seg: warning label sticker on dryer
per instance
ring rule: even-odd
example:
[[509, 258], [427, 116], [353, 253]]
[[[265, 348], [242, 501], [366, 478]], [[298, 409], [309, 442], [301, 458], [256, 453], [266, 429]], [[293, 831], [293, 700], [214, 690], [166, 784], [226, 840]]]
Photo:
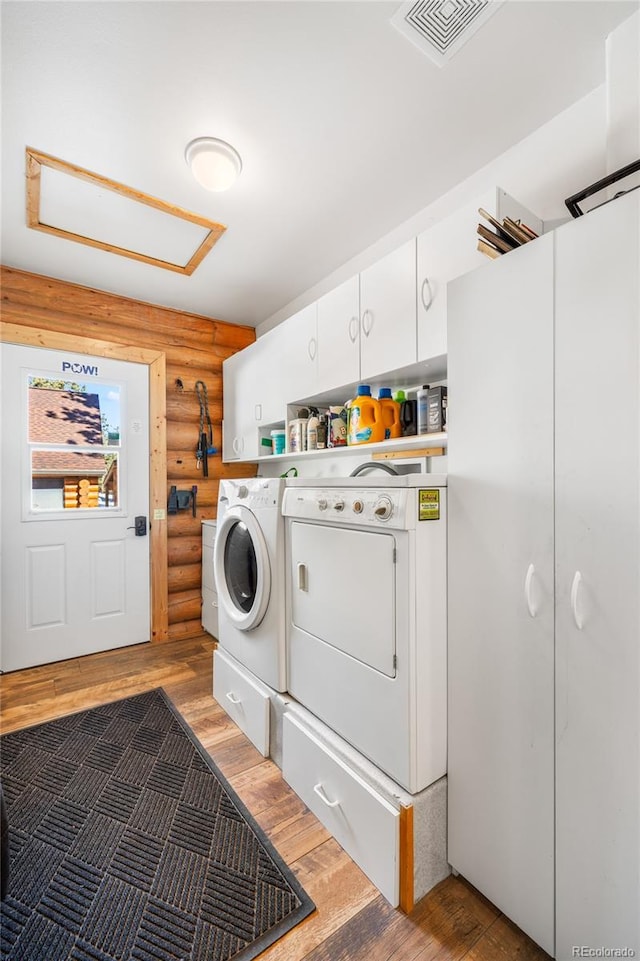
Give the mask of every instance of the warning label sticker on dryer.
[[440, 518], [440, 493], [439, 489], [420, 489], [418, 492], [418, 521], [432, 520], [436, 520]]

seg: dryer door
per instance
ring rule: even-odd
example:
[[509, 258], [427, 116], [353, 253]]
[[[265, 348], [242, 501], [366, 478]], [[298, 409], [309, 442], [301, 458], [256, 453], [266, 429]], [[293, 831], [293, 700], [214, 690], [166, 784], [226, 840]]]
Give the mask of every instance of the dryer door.
[[219, 604], [239, 630], [249, 631], [259, 625], [267, 610], [271, 589], [271, 572], [267, 546], [260, 526], [254, 514], [246, 508], [238, 505], [228, 509], [217, 528], [214, 552], [214, 573], [219, 595]]

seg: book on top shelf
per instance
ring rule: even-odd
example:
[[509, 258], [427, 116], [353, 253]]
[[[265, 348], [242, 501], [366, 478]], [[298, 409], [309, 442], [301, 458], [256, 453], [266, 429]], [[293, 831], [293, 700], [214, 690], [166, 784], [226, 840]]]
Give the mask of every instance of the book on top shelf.
[[477, 242], [477, 250], [480, 252], [493, 259], [495, 259], [502, 256], [501, 252], [485, 241], [483, 239], [479, 238]]
[[503, 217], [502, 223], [484, 209], [479, 207], [478, 213], [495, 229], [495, 233], [487, 228], [484, 224], [478, 224], [477, 232], [485, 242], [497, 249], [501, 253], [505, 253], [538, 237], [538, 235], [529, 227], [508, 217]]
[[496, 232], [491, 231], [482, 224], [478, 224], [477, 232], [483, 239], [491, 244], [501, 252], [504, 253], [508, 252], [518, 246], [515, 241], [507, 240], [502, 236]]

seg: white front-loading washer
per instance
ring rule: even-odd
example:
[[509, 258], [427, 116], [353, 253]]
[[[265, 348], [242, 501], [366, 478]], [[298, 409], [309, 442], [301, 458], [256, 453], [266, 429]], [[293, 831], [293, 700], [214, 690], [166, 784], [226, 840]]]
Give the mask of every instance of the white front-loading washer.
[[213, 566], [218, 595], [218, 644], [256, 677], [280, 693], [286, 690], [285, 633], [284, 526], [281, 510], [285, 480], [280, 478], [246, 478], [220, 481], [216, 535]]

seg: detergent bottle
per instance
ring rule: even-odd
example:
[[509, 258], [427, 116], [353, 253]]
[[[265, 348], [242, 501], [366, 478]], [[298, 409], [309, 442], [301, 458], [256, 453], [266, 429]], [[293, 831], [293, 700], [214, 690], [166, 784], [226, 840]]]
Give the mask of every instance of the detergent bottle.
[[366, 385], [359, 385], [357, 389], [357, 396], [348, 403], [348, 420], [347, 443], [351, 445], [383, 441], [385, 437], [385, 429], [380, 401], [371, 396], [370, 386]]
[[401, 437], [400, 404], [392, 397], [391, 388], [380, 388], [379, 393], [379, 400], [382, 410], [382, 415], [385, 428], [385, 439]]

